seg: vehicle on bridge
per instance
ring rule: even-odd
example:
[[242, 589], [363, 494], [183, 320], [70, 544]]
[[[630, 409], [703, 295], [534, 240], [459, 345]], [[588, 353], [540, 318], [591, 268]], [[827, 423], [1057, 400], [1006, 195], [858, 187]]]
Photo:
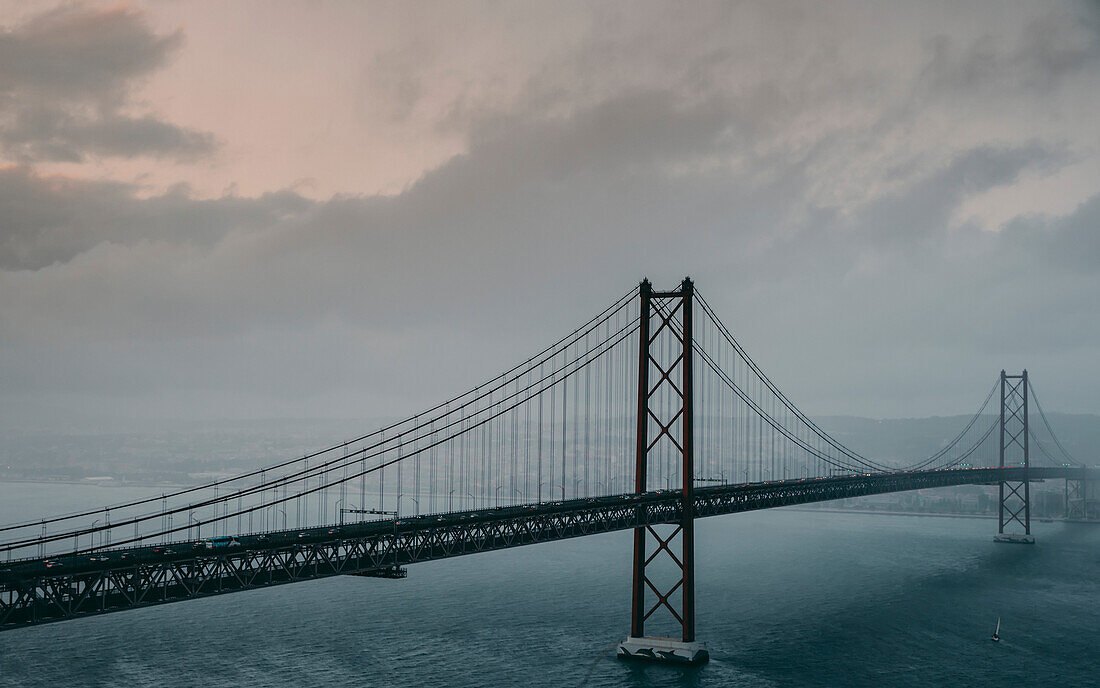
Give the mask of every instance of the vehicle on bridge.
[[203, 541], [204, 543], [205, 549], [226, 549], [232, 547], [240, 547], [241, 543], [233, 536], [220, 536], [218, 537], [208, 538]]

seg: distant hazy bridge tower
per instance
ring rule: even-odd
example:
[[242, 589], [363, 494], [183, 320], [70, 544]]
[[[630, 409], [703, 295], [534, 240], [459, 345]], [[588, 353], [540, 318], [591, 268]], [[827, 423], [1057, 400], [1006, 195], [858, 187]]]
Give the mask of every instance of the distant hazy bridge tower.
[[1088, 481], [1083, 479], [1079, 480], [1073, 480], [1067, 479], [1065, 489], [1065, 519], [1069, 521], [1089, 521], [1088, 499], [1089, 491]]
[[1027, 544], [1035, 543], [1031, 533], [1030, 493], [1029, 470], [1030, 466], [1028, 412], [1028, 375], [1026, 369], [1019, 375], [1007, 375], [1003, 369], [1000, 378], [1000, 424], [999, 467], [1022, 466], [1024, 470], [1023, 480], [1017, 481], [1001, 480], [999, 487], [999, 528], [994, 541]]

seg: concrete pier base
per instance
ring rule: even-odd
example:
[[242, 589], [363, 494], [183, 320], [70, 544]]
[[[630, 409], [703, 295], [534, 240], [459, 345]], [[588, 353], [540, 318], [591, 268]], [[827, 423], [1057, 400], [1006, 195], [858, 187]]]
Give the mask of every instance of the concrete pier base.
[[619, 644], [617, 655], [620, 659], [642, 660], [651, 661], [690, 664], [700, 664], [709, 661], [709, 653], [706, 643], [700, 641], [686, 642], [672, 638], [650, 637], [636, 637], [630, 636]]
[[1034, 544], [1035, 540], [1034, 536], [1029, 534], [1015, 533], [1002, 533], [994, 536], [994, 542], [1017, 544]]

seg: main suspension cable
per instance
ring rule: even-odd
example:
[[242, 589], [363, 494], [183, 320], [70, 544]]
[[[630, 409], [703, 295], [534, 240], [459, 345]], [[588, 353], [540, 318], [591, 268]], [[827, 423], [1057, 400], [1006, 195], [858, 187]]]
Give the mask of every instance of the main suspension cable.
[[526, 367], [531, 367], [545, 362], [559, 353], [560, 348], [573, 345], [583, 336], [618, 312], [636, 292], [631, 290], [618, 299], [599, 314], [572, 332], [523, 362], [479, 385], [415, 415], [403, 419], [361, 436], [317, 451], [276, 464], [213, 482], [189, 487], [173, 492], [84, 511], [0, 526], [0, 532], [39, 526], [98, 515], [104, 512], [131, 508], [169, 499], [258, 476], [335, 451], [403, 426], [422, 416], [446, 409], [443, 418], [461, 410], [511, 383], [515, 379], [508, 379], [504, 382], [459, 406], [451, 409], [450, 405]]

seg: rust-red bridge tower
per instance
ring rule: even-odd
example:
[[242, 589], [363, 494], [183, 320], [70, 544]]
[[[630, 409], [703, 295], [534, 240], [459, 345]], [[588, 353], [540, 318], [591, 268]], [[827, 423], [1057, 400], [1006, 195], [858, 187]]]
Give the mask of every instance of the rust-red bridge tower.
[[[690, 278], [685, 278], [677, 291], [655, 292], [647, 279], [639, 287], [641, 307], [640, 318], [635, 494], [647, 493], [648, 464], [659, 448], [664, 450], [665, 460], [678, 460], [681, 496], [681, 519], [663, 535], [639, 512], [639, 526], [634, 529], [633, 574], [630, 636], [619, 645], [619, 657], [694, 663], [706, 662], [709, 657], [706, 645], [695, 638], [694, 531], [694, 514], [693, 314], [694, 285]], [[668, 612], [680, 627], [680, 637], [655, 637], [645, 635], [646, 621], [661, 609]], [[675, 573], [670, 580], [651, 575], [651, 569], [661, 565]], [[646, 548], [650, 539], [657, 545], [651, 553]], [[647, 599], [651, 592], [655, 599], [651, 604]]]

